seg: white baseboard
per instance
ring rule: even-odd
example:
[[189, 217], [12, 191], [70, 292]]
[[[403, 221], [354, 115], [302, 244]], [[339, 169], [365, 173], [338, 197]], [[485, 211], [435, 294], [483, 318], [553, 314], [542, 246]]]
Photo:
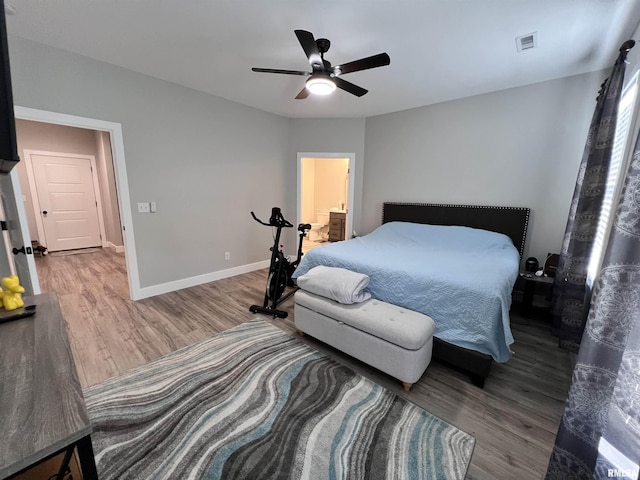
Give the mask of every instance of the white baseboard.
[[263, 261], [214, 272], [165, 283], [146, 287], [142, 287], [136, 292], [137, 294], [133, 300], [138, 300], [191, 287], [242, 274], [269, 267], [270, 260]]
[[109, 241], [107, 241], [106, 244], [107, 247], [113, 250], [117, 253], [124, 253], [125, 251], [125, 249], [123, 245], [116, 245]]

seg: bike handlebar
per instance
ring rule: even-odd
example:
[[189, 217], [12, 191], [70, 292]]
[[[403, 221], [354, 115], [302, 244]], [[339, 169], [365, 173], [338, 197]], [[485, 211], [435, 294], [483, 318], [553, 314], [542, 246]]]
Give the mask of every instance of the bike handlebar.
[[259, 223], [266, 226], [272, 226], [269, 224], [264, 222], [257, 218], [253, 211], [251, 211], [251, 214], [254, 219], [255, 220]]
[[277, 207], [273, 207], [271, 216], [268, 223], [265, 222], [256, 217], [256, 216], [252, 210], [251, 213], [252, 217], [259, 223], [263, 225], [268, 226], [283, 228], [289, 228], [294, 226], [282, 216], [281, 209]]

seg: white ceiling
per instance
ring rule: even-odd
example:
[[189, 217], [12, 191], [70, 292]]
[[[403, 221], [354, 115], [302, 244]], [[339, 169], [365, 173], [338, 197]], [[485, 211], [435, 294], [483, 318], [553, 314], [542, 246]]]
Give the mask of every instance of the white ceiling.
[[[15, 5], [16, 14], [7, 17], [8, 34], [60, 48], [287, 117], [367, 117], [611, 67], [621, 43], [631, 36], [640, 18], [640, 0], [203, 0], [4, 0]], [[386, 51], [392, 59], [389, 66], [345, 75], [344, 79], [370, 90], [361, 99], [339, 90], [330, 96], [293, 100], [304, 84], [305, 77], [251, 72], [251, 67], [310, 70], [307, 60], [294, 34], [294, 29], [304, 29], [333, 42], [325, 57], [335, 65]], [[537, 31], [539, 48], [521, 53], [516, 52], [515, 37]]]

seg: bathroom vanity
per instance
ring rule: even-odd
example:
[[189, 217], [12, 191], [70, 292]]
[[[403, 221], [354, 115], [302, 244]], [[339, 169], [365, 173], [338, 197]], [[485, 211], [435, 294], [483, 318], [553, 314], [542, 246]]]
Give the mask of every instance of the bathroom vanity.
[[330, 211], [329, 228], [329, 241], [333, 242], [345, 240], [346, 213], [347, 212], [340, 212]]

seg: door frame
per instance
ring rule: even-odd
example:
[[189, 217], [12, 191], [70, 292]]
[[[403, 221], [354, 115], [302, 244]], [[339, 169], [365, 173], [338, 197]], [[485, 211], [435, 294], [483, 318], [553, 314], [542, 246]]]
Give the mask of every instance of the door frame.
[[57, 157], [85, 159], [89, 160], [91, 165], [93, 186], [96, 203], [100, 237], [100, 243], [103, 248], [109, 247], [106, 241], [106, 231], [104, 223], [104, 218], [102, 210], [102, 199], [97, 174], [95, 156], [91, 155], [75, 154], [67, 154], [69, 153], [23, 149], [26, 170], [32, 198], [33, 211], [39, 238], [46, 239], [43, 220], [42, 220], [40, 203], [37, 188], [33, 163], [31, 155], [39, 155]]
[[[29, 234], [28, 223], [24, 203], [16, 201], [16, 206], [20, 228], [22, 240], [22, 244], [26, 248], [31, 246], [31, 239]], [[33, 254], [27, 254], [26, 259], [31, 285], [31, 290], [35, 296], [41, 293], [38, 274]], [[22, 191], [18, 174], [17, 169], [13, 168], [9, 174], [15, 197], [22, 199]], [[8, 257], [10, 265], [13, 264], [15, 271], [15, 262], [13, 258], [13, 253], [11, 247], [11, 243], [6, 237], [5, 240], [7, 251], [7, 255], [12, 255]]]
[[348, 158], [348, 173], [349, 177], [348, 188], [347, 209], [345, 229], [345, 239], [352, 239], [354, 207], [355, 189], [355, 174], [356, 170], [355, 165], [356, 154], [352, 152], [350, 153], [338, 153], [334, 152], [330, 153], [310, 152], [297, 152], [297, 224], [302, 223], [302, 162], [304, 158], [310, 158], [331, 160]]
[[[16, 105], [14, 109], [14, 116], [20, 119], [75, 127], [108, 132], [110, 136], [118, 202], [123, 239], [130, 297], [133, 301], [147, 297], [141, 291], [136, 250], [133, 222], [124, 149], [124, 143], [121, 123], [114, 122], [24, 107]], [[22, 205], [22, 198], [16, 200], [19, 206]], [[22, 227], [28, 230], [26, 222]], [[34, 276], [37, 278], [37, 271]]]

